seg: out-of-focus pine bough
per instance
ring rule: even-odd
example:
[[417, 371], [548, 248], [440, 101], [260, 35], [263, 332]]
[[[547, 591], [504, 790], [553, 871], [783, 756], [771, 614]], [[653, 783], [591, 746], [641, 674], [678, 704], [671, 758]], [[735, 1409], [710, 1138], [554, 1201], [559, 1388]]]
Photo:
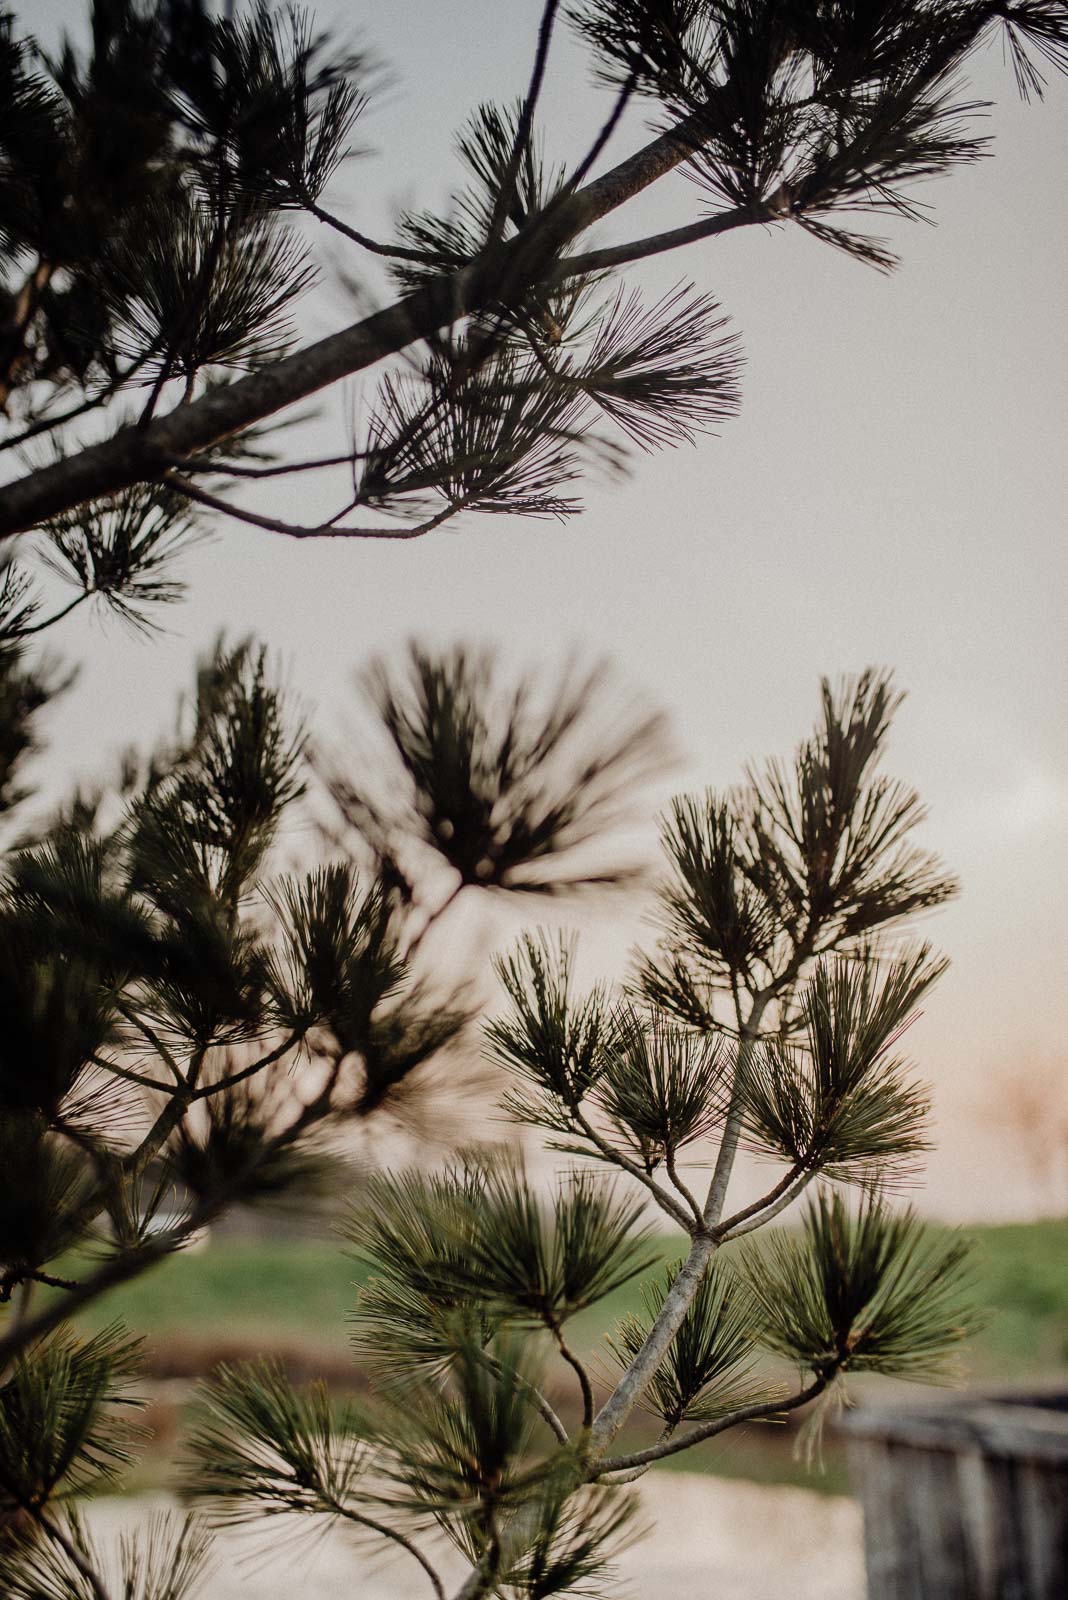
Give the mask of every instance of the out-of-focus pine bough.
[[[968, 90], [975, 58], [1001, 42], [1021, 93], [1039, 96], [1068, 51], [1068, 11], [1063, 0], [909, 0], [861, 5], [800, 0], [545, 0], [526, 92], [517, 100], [479, 105], [457, 137], [463, 180], [443, 214], [417, 210], [399, 218], [392, 238], [374, 239], [343, 180], [348, 161], [370, 162], [362, 131], [384, 74], [370, 51], [349, 49], [318, 31], [311, 11], [255, 0], [223, 11], [200, 0], [91, 0], [88, 43], [44, 52], [10, 13], [0, 12], [0, 394], [11, 463], [24, 462], [0, 496], [0, 537], [33, 531], [85, 593], [112, 600], [131, 584], [135, 607], [170, 583], [171, 558], [207, 511], [289, 536], [414, 539], [465, 513], [566, 517], [578, 510], [577, 482], [590, 462], [690, 441], [733, 416], [739, 402], [740, 345], [714, 301], [685, 281], [653, 304], [615, 274], [652, 255], [703, 247], [736, 228], [795, 224], [817, 240], [885, 271], [896, 260], [887, 242], [859, 227], [865, 217], [921, 215], [918, 186], [987, 154], [982, 104]], [[569, 149], [541, 112], [565, 30], [586, 50], [603, 123], [587, 148]], [[311, 397], [353, 377], [361, 382], [358, 425], [329, 453], [306, 458], [276, 434]], [[340, 256], [340, 281], [381, 307], [315, 342], [301, 342], [299, 304], [315, 287], [323, 243]], [[682, 174], [701, 202], [659, 233], [641, 231], [641, 194]], [[333, 509], [310, 526], [278, 513], [277, 492], [291, 473], [323, 476]], [[591, 249], [590, 228], [619, 213], [617, 242]], [[275, 480], [271, 505], [251, 493], [265, 477]], [[634, 146], [635, 113], [645, 111], [647, 140]]]
[[[112, 1600], [133, 1573], [146, 1600], [202, 1595], [212, 1524], [289, 1511], [339, 1521], [370, 1548], [394, 1547], [437, 1597], [448, 1593], [437, 1547], [444, 1532], [469, 1563], [456, 1597], [609, 1592], [613, 1557], [635, 1530], [626, 1485], [651, 1465], [741, 1423], [826, 1403], [852, 1371], [937, 1378], [972, 1325], [964, 1246], [927, 1233], [891, 1192], [924, 1150], [926, 1099], [897, 1043], [943, 963], [926, 947], [900, 943], [901, 925], [951, 896], [955, 884], [911, 838], [923, 812], [914, 793], [884, 776], [878, 762], [898, 696], [881, 673], [824, 687], [819, 723], [792, 761], [752, 769], [737, 790], [676, 801], [665, 821], [660, 945], [636, 962], [629, 992], [576, 991], [570, 942], [531, 934], [497, 964], [509, 1004], [483, 1026], [490, 1057], [506, 1070], [505, 1111], [571, 1157], [553, 1192], [533, 1183], [514, 1154], [468, 1148], [408, 1171], [385, 1166], [363, 1187], [345, 1230], [373, 1274], [356, 1307], [355, 1350], [372, 1383], [370, 1399], [340, 1406], [269, 1363], [224, 1368], [205, 1389], [185, 1482], [194, 1507], [117, 1551], [96, 1548], [76, 1505], [88, 1488], [121, 1474], [138, 1437], [126, 1391], [137, 1354], [119, 1328], [88, 1342], [69, 1321], [78, 1308], [162, 1261], [231, 1207], [307, 1202], [337, 1170], [337, 1137], [405, 1103], [472, 1025], [469, 996], [432, 987], [417, 959], [459, 896], [567, 891], [614, 877], [602, 829], [665, 754], [661, 721], [634, 709], [599, 728], [598, 675], [566, 673], [558, 683], [509, 682], [487, 652], [413, 650], [399, 669], [379, 662], [364, 679], [381, 739], [370, 760], [306, 753], [259, 651], [247, 643], [205, 661], [179, 737], [124, 772], [125, 794], [85, 795], [7, 853], [0, 918], [6, 1027], [0, 1061], [0, 1252], [7, 1312], [0, 1393], [1, 1572], [12, 1595], [68, 1592]], [[271, 846], [311, 771], [350, 849], [303, 878], [274, 876]], [[638, 1277], [645, 1310], [624, 1317], [592, 1370], [568, 1337], [571, 1318]], [[14, 645], [5, 661], [15, 706], [5, 793], [11, 796], [48, 686], [29, 689]], [[727, 1189], [743, 1147], [775, 1164], [763, 1198], [731, 1212]], [[690, 1241], [680, 1260], [655, 1270], [648, 1230], [657, 1210]], [[800, 1224], [756, 1248], [739, 1241], [813, 1187]], [[621, 1450], [618, 1435], [636, 1410], [658, 1419], [653, 1442]]]

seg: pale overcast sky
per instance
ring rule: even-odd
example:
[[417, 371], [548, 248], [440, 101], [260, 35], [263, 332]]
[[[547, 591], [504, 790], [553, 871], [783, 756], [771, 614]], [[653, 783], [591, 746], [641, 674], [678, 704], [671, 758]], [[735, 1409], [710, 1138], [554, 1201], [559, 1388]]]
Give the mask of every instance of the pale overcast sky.
[[[932, 808], [924, 838], [964, 880], [962, 899], [923, 928], [954, 961], [911, 1036], [910, 1049], [937, 1090], [937, 1143], [919, 1203], [949, 1217], [1028, 1214], [1041, 1198], [1027, 1176], [1014, 1173], [979, 1111], [992, 1073], [1060, 1060], [1068, 1081], [1065, 921], [1068, 859], [1063, 451], [1068, 365], [1065, 270], [1068, 85], [1054, 81], [1045, 104], [1021, 106], [997, 47], [982, 61], [975, 93], [997, 97], [994, 158], [924, 190], [939, 225], [894, 228], [904, 265], [888, 279], [790, 229], [742, 230], [660, 261], [635, 277], [657, 291], [687, 277], [714, 293], [743, 336], [746, 364], [742, 415], [696, 448], [639, 460], [628, 482], [590, 482], [585, 516], [567, 525], [478, 517], [413, 546], [297, 545], [233, 525], [186, 563], [192, 598], [170, 617], [167, 637], [147, 644], [114, 627], [75, 617], [56, 644], [83, 667], [79, 688], [53, 720], [59, 747], [48, 776], [91, 773], [108, 751], [166, 726], [195, 654], [219, 632], [255, 632], [272, 644], [325, 730], [337, 723], [355, 664], [410, 637], [499, 639], [525, 661], [550, 659], [573, 642], [614, 656], [630, 682], [671, 710], [688, 760], [686, 785], [730, 784], [747, 759], [789, 750], [812, 722], [819, 675], [890, 664], [909, 695], [893, 737], [888, 768], [917, 787]], [[539, 7], [530, 0], [394, 0], [386, 7], [319, 0], [318, 20], [377, 50], [395, 76], [363, 130], [378, 153], [350, 169], [340, 189], [355, 225], [383, 233], [399, 208], [442, 201], [452, 174], [451, 134], [479, 99], [513, 97], [524, 88]], [[545, 103], [559, 154], [578, 152], [604, 109], [566, 41], [555, 56]], [[627, 211], [628, 233], [692, 219], [699, 197], [680, 177]], [[15, 9], [45, 33], [80, 21], [83, 0], [39, 0]], [[338, 289], [309, 310], [308, 330], [326, 331], [350, 316]], [[337, 391], [324, 399], [318, 440], [332, 446], [345, 415]], [[616, 966], [641, 927], [636, 920], [597, 944]], [[314, 489], [290, 507], [304, 521], [316, 514]], [[612, 147], [616, 159], [642, 139], [635, 124]]]

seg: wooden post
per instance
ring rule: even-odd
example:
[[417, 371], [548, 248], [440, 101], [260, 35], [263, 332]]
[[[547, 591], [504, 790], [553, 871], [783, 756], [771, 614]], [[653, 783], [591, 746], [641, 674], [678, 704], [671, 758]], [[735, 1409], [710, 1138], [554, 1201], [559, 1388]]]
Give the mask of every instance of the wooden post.
[[864, 1509], [868, 1600], [1068, 1600], [1068, 1394], [944, 1398], [939, 1404], [889, 1409], [864, 1408], [846, 1416], [839, 1425], [847, 1438], [851, 1471]]

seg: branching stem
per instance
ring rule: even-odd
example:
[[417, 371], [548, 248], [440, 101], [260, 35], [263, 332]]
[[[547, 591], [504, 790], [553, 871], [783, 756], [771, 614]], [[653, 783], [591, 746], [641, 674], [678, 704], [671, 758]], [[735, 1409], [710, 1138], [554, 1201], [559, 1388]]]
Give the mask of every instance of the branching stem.
[[583, 1430], [588, 1430], [592, 1424], [594, 1411], [594, 1396], [589, 1377], [583, 1365], [565, 1341], [561, 1327], [555, 1323], [550, 1326], [554, 1341], [563, 1360], [572, 1367], [578, 1379], [583, 1402]]
[[646, 1188], [653, 1196], [660, 1207], [687, 1232], [693, 1233], [694, 1223], [680, 1203], [639, 1166], [599, 1134], [578, 1106], [571, 1108], [571, 1115], [584, 1136], [606, 1160], [619, 1167]]
[[719, 1224], [716, 1231], [719, 1243], [740, 1237], [761, 1227], [788, 1207], [803, 1191], [816, 1175], [816, 1167], [799, 1168], [793, 1166], [776, 1187], [765, 1196]]
[[697, 1426], [687, 1432], [637, 1452], [600, 1461], [593, 1476], [645, 1467], [653, 1462], [690, 1448], [699, 1443], [746, 1422], [767, 1419], [798, 1409], [819, 1396], [827, 1386], [827, 1377], [817, 1377], [811, 1384], [793, 1396], [784, 1399], [754, 1404]]
[[439, 1575], [428, 1559], [415, 1543], [397, 1529], [352, 1509], [341, 1502], [325, 1496], [321, 1496], [324, 1505], [331, 1513], [368, 1529], [394, 1542], [411, 1556], [423, 1569], [438, 1600], [445, 1600], [445, 1590]]
[[670, 1181], [692, 1210], [694, 1227], [701, 1228], [704, 1220], [700, 1205], [696, 1197], [678, 1173], [676, 1163], [676, 1152], [669, 1147], [665, 1153], [665, 1165]]
[[353, 538], [401, 542], [419, 538], [439, 527], [462, 509], [461, 505], [450, 503], [439, 513], [417, 525], [384, 527], [341, 525], [331, 522], [313, 525], [295, 524], [240, 507], [193, 484], [185, 477], [169, 471], [166, 476], [168, 482], [181, 493], [192, 500], [244, 523], [296, 539]]

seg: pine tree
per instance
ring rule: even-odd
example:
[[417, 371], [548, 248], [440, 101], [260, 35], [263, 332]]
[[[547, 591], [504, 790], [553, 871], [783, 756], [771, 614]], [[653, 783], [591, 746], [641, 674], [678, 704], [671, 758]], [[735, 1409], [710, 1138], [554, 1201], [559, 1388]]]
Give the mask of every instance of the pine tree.
[[[635, 1529], [626, 1485], [652, 1464], [744, 1422], [826, 1403], [853, 1371], [937, 1378], [972, 1324], [964, 1244], [927, 1234], [892, 1189], [923, 1153], [926, 1099], [897, 1043], [944, 962], [897, 930], [954, 893], [953, 879], [911, 839], [923, 808], [878, 765], [898, 695], [879, 672], [823, 689], [820, 719], [793, 759], [751, 770], [737, 789], [677, 800], [665, 821], [660, 941], [622, 992], [576, 992], [571, 944], [533, 933], [497, 962], [508, 1005], [483, 1026], [487, 1052], [505, 1072], [504, 1111], [571, 1159], [548, 1193], [507, 1147], [459, 1150], [430, 1168], [379, 1170], [350, 1209], [345, 1232], [373, 1273], [355, 1308], [355, 1349], [373, 1384], [370, 1402], [333, 1405], [322, 1386], [299, 1389], [271, 1363], [222, 1368], [206, 1388], [186, 1473], [191, 1512], [166, 1519], [116, 1555], [96, 1548], [77, 1510], [82, 1495], [121, 1475], [138, 1442], [129, 1409], [137, 1343], [118, 1327], [92, 1340], [72, 1331], [72, 1313], [167, 1258], [232, 1205], [306, 1204], [326, 1178], [338, 1188], [336, 1136], [389, 1109], [402, 1111], [418, 1078], [473, 1025], [466, 997], [426, 987], [417, 952], [459, 895], [560, 893], [620, 876], [599, 839], [638, 778], [664, 758], [657, 717], [598, 718], [594, 679], [566, 674], [552, 697], [506, 679], [494, 659], [463, 648], [368, 674], [382, 744], [372, 762], [315, 761], [353, 850], [301, 878], [274, 878], [270, 842], [309, 770], [261, 651], [247, 643], [205, 661], [177, 739], [124, 772], [125, 803], [84, 794], [8, 854], [0, 911], [6, 1027], [0, 1069], [2, 1295], [19, 1306], [0, 1338], [0, 1490], [7, 1510], [0, 1567], [12, 1595], [194, 1597], [211, 1547], [211, 1525], [285, 1510], [333, 1520], [417, 1563], [436, 1596], [446, 1594], [430, 1532], [443, 1531], [470, 1563], [458, 1596], [604, 1592], [613, 1556]], [[593, 1371], [568, 1341], [571, 1318], [638, 1278], [645, 1310], [622, 1319]], [[764, 1196], [731, 1212], [728, 1186], [743, 1147], [776, 1165]], [[649, 1222], [658, 1212], [690, 1241], [684, 1258], [657, 1269]], [[620, 1450], [619, 1432], [637, 1408], [658, 1419], [655, 1443]], [[801, 1225], [747, 1242], [809, 1190]], [[575, 1387], [573, 1408], [554, 1405], [554, 1362]], [[28, 696], [24, 748], [37, 702]]]
[[[1042, 94], [1045, 71], [1064, 67], [1068, 28], [1065, 0], [901, 0], [863, 5], [760, 0], [546, 0], [527, 92], [517, 104], [478, 106], [457, 139], [463, 181], [446, 213], [402, 216], [392, 240], [376, 240], [330, 204], [330, 182], [348, 159], [382, 73], [368, 53], [346, 51], [317, 32], [310, 14], [257, 1], [215, 15], [203, 0], [92, 0], [90, 48], [47, 55], [0, 13], [0, 400], [10, 424], [0, 448], [24, 451], [31, 466], [2, 495], [0, 536], [35, 530], [85, 593], [112, 599], [129, 584], [160, 599], [171, 557], [205, 512], [290, 536], [413, 539], [464, 513], [567, 517], [579, 509], [576, 484], [588, 462], [690, 441], [737, 410], [740, 346], [716, 303], [684, 283], [654, 304], [616, 278], [622, 267], [744, 227], [795, 224], [826, 245], [883, 270], [895, 264], [891, 249], [853, 218], [918, 215], [917, 186], [988, 153], [978, 105], [966, 92], [972, 57], [1000, 38], [1024, 95]], [[569, 27], [587, 48], [595, 83], [611, 97], [591, 148], [550, 157], [539, 115], [557, 34]], [[315, 278], [322, 239], [344, 250], [349, 284], [367, 282], [361, 262], [385, 268], [398, 298], [314, 344], [300, 343], [294, 316]], [[701, 213], [675, 229], [591, 249], [584, 236], [677, 170], [693, 179]], [[278, 431], [309, 397], [357, 375], [366, 380], [359, 426], [330, 453], [306, 459]], [[250, 485], [319, 473], [337, 490], [337, 511], [311, 527], [265, 512], [241, 498]], [[609, 166], [633, 108], [647, 110], [652, 139]]]
[[[207, 1512], [163, 1518], [117, 1553], [95, 1549], [77, 1500], [121, 1474], [138, 1440], [129, 1420], [137, 1351], [121, 1329], [88, 1340], [71, 1327], [72, 1313], [169, 1256], [228, 1207], [306, 1201], [333, 1172], [335, 1133], [394, 1110], [476, 1026], [469, 995], [432, 985], [418, 961], [458, 895], [546, 895], [620, 877], [600, 832], [663, 747], [656, 718], [601, 722], [598, 678], [565, 674], [550, 700], [476, 652], [426, 653], [369, 680], [384, 743], [362, 770], [314, 752], [252, 642], [207, 659], [174, 739], [35, 829], [24, 824], [22, 768], [64, 678], [27, 644], [79, 605], [106, 606], [145, 631], [182, 592], [175, 559], [220, 516], [293, 537], [419, 538], [463, 513], [572, 516], [586, 463], [693, 440], [737, 409], [740, 348], [716, 303], [685, 285], [650, 306], [618, 269], [740, 227], [790, 223], [882, 270], [893, 258], [852, 216], [914, 213], [915, 185], [986, 153], [965, 86], [972, 53], [1000, 34], [1025, 95], [1066, 62], [1064, 0], [908, 0], [884, 5], [548, 0], [523, 100], [479, 107], [458, 139], [464, 182], [446, 216], [406, 215], [389, 243], [370, 238], [328, 198], [376, 84], [376, 64], [319, 36], [303, 12], [244, 5], [217, 16], [199, 0], [94, 0], [89, 48], [49, 56], [0, 15], [0, 446], [26, 465], [0, 498], [0, 535], [22, 534], [73, 595], [47, 615], [20, 548], [0, 588], [0, 814], [10, 823], [0, 891], [0, 1234], [0, 1499], [0, 1571], [10, 1594], [180, 1600], [201, 1585], [212, 1520], [296, 1509], [399, 1547], [443, 1596], [426, 1531], [442, 1528], [470, 1563], [459, 1596], [596, 1592], [632, 1522], [625, 1484], [657, 1461], [747, 1420], [825, 1404], [852, 1370], [934, 1377], [968, 1328], [964, 1254], [892, 1204], [894, 1182], [923, 1154], [925, 1097], [896, 1046], [942, 963], [927, 947], [896, 943], [900, 928], [953, 893], [952, 879], [911, 841], [923, 808], [877, 766], [897, 698], [882, 674], [824, 688], [819, 722], [792, 762], [751, 771], [736, 791], [679, 800], [665, 824], [660, 946], [639, 960], [626, 993], [576, 993], [570, 947], [533, 934], [499, 964], [508, 1006], [487, 1028], [488, 1053], [512, 1078], [505, 1107], [576, 1163], [549, 1197], [504, 1155], [462, 1151], [436, 1172], [381, 1172], [348, 1225], [354, 1246], [376, 1270], [357, 1310], [358, 1349], [375, 1374], [374, 1405], [337, 1407], [269, 1367], [225, 1371], [207, 1391], [188, 1487]], [[555, 166], [537, 115], [556, 33], [566, 24], [582, 38], [611, 106], [595, 143]], [[388, 269], [397, 300], [310, 346], [295, 321], [323, 236]], [[678, 229], [592, 250], [587, 231], [677, 169], [698, 184], [703, 214]], [[329, 455], [303, 459], [282, 428], [309, 396], [357, 374], [367, 383], [360, 426]], [[278, 877], [272, 851], [312, 772], [334, 809], [338, 854], [301, 877]], [[638, 1277], [645, 1307], [611, 1336], [612, 1383], [587, 1370], [567, 1338], [572, 1316]], [[240, 498], [248, 486], [310, 472], [344, 484], [335, 516], [314, 527], [263, 514]], [[730, 1180], [742, 1149], [777, 1163], [763, 1199], [730, 1212]], [[653, 1207], [689, 1239], [684, 1257], [652, 1274], [644, 1230]], [[651, 141], [610, 167], [608, 150], [634, 106], [649, 110]], [[575, 1388], [575, 1426], [546, 1397], [545, 1362], [561, 1363]], [[638, 1407], [657, 1417], [657, 1442], [624, 1451], [619, 1433]], [[801, 1227], [745, 1241], [799, 1199]], [[770, 1380], [760, 1350], [798, 1374]]]

